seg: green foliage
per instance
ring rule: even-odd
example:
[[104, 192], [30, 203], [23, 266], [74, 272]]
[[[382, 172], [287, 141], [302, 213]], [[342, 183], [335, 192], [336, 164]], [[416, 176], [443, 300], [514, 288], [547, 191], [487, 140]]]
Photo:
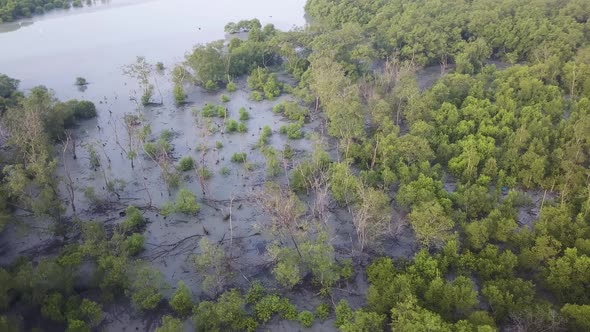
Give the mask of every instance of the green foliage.
[[222, 166], [220, 170], [220, 174], [225, 177], [229, 176], [231, 172], [231, 170], [226, 166]]
[[99, 168], [101, 164], [100, 159], [96, 151], [92, 145], [89, 145], [87, 148], [89, 159], [90, 168], [95, 171]]
[[135, 256], [140, 253], [143, 249], [143, 246], [145, 241], [145, 237], [142, 235], [138, 233], [134, 233], [125, 240], [125, 245], [126, 249], [130, 256]]
[[175, 204], [175, 211], [186, 214], [195, 214], [200, 211], [200, 206], [196, 200], [196, 195], [186, 189], [182, 188], [178, 192]]
[[265, 156], [266, 160], [267, 175], [270, 177], [274, 177], [280, 173], [281, 169], [280, 163], [278, 157], [278, 153], [271, 145], [270, 147], [266, 147], [262, 149], [263, 155]]
[[233, 92], [237, 91], [237, 87], [235, 83], [233, 81], [229, 81], [226, 87], [226, 88], [228, 92]]
[[268, 295], [259, 300], [254, 307], [254, 314], [256, 315], [257, 319], [264, 323], [270, 320], [274, 314], [278, 313], [281, 306], [280, 305], [281, 301], [279, 296], [275, 295]]
[[188, 287], [181, 281], [179, 281], [175, 292], [169, 302], [173, 310], [179, 315], [183, 317], [188, 316], [191, 312], [193, 304], [191, 293]]
[[212, 176], [212, 174], [207, 167], [202, 167], [197, 170], [197, 172], [198, 176], [202, 179], [205, 180], [209, 180]]
[[272, 131], [270, 127], [267, 125], [265, 125], [262, 129], [258, 142], [258, 146], [262, 147], [266, 145], [268, 142], [268, 138], [272, 135]]
[[547, 277], [547, 281], [549, 285], [563, 302], [590, 304], [589, 284], [590, 276], [586, 271], [590, 271], [590, 257], [578, 254], [577, 248], [566, 248], [563, 257], [551, 260], [549, 263], [549, 273]]
[[130, 296], [134, 305], [140, 310], [151, 310], [155, 309], [162, 299], [161, 291], [164, 287], [163, 278], [159, 271], [146, 267], [139, 267], [134, 271], [134, 275], [129, 290]]
[[201, 111], [201, 115], [204, 117], [213, 117], [217, 115], [217, 109], [214, 105], [208, 104], [207, 103]]
[[252, 282], [248, 291], [245, 298], [247, 304], [253, 304], [257, 302], [264, 296], [266, 292], [264, 287], [258, 280]]
[[353, 176], [347, 164], [342, 163], [333, 163], [330, 168], [330, 189], [335, 200], [342, 206], [353, 205], [359, 200], [359, 181]]
[[228, 96], [224, 94], [222, 94], [221, 98], [221, 102], [226, 103], [230, 101], [230, 100], [229, 96]]
[[300, 139], [304, 136], [301, 130], [302, 128], [302, 123], [300, 122], [295, 122], [297, 123], [293, 123], [286, 125], [284, 125], [279, 128], [279, 132], [282, 134], [286, 134], [289, 139]]
[[247, 126], [244, 122], [240, 122], [237, 127], [237, 131], [240, 133], [246, 133], [248, 130]]
[[250, 328], [256, 328], [256, 324], [247, 318], [247, 314], [245, 310], [245, 302], [237, 290], [233, 289], [222, 294], [216, 302], [204, 301], [200, 302], [198, 306], [195, 307], [194, 312], [193, 319], [196, 331], [202, 332], [211, 331], [218, 331], [233, 330], [231, 331], [243, 330], [254, 331]]
[[185, 103], [186, 99], [186, 93], [182, 84], [178, 83], [176, 83], [173, 88], [173, 92], [174, 100], [176, 105], [181, 105]]
[[247, 159], [247, 154], [244, 152], [240, 153], [234, 153], [231, 157], [231, 162], [238, 163], [245, 163]]
[[263, 99], [263, 97], [261, 93], [257, 91], [252, 91], [250, 97], [251, 100], [256, 101], [262, 101]]
[[248, 79], [248, 86], [251, 90], [255, 90], [252, 93], [252, 99], [257, 101], [262, 99], [262, 95], [258, 93], [254, 99], [255, 92], [263, 92], [266, 99], [271, 100], [280, 95], [282, 89], [282, 85], [277, 79], [276, 75], [272, 73], [269, 73], [267, 69], [262, 68], [258, 67], [252, 71]]
[[286, 117], [291, 120], [300, 122], [304, 122], [309, 115], [309, 110], [305, 108], [300, 107], [296, 102], [287, 101], [283, 101], [273, 107], [273, 112], [278, 113], [282, 113]]
[[335, 328], [336, 326], [339, 330], [340, 329], [352, 320], [353, 316], [353, 313], [347, 301], [343, 299], [341, 300], [340, 300], [336, 306], [335, 311], [336, 318], [334, 322]]
[[226, 132], [230, 133], [235, 132], [238, 130], [238, 123], [237, 121], [233, 119], [229, 119], [228, 121], [227, 119], [225, 126]]
[[156, 328], [155, 332], [176, 332], [181, 331], [184, 329], [184, 325], [182, 321], [179, 319], [175, 318], [171, 316], [163, 316], [162, 319], [162, 323], [160, 327]]
[[442, 206], [436, 202], [430, 202], [428, 203], [423, 203], [415, 207], [409, 215], [410, 223], [416, 234], [417, 239], [426, 247], [435, 246], [442, 246], [451, 236], [451, 231], [454, 226], [453, 220], [447, 216]]
[[194, 159], [190, 156], [186, 156], [180, 159], [178, 169], [181, 171], [188, 171], [193, 169], [194, 167]]
[[126, 220], [121, 224], [122, 228], [125, 232], [138, 230], [145, 226], [146, 221], [145, 220], [139, 209], [133, 206], [128, 206], [126, 210], [125, 209]]
[[567, 318], [569, 327], [572, 331], [576, 330], [581, 331], [585, 331], [590, 330], [590, 305], [577, 305], [568, 303], [564, 305], [561, 309], [561, 314]]
[[239, 110], [239, 120], [241, 121], [245, 121], [249, 120], [250, 116], [245, 107], [241, 107]]
[[320, 303], [315, 309], [315, 317], [316, 317], [321, 320], [326, 320], [329, 315], [330, 311], [330, 307], [329, 305], [325, 303]]
[[301, 311], [298, 316], [298, 320], [302, 327], [307, 328], [311, 328], [313, 324], [314, 318], [314, 314], [309, 311]]

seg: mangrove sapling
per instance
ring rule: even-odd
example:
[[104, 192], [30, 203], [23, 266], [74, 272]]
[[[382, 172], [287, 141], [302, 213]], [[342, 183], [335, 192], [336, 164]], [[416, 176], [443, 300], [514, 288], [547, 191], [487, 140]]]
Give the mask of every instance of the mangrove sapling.
[[87, 146], [87, 150], [89, 157], [89, 164], [91, 169], [95, 171], [101, 166], [100, 159], [93, 145], [89, 145]]
[[152, 65], [148, 63], [144, 57], [138, 56], [135, 63], [129, 65], [123, 66], [123, 74], [128, 76], [137, 80], [139, 85], [142, 92], [141, 101], [143, 106], [147, 106], [149, 104], [154, 92], [154, 85], [150, 81], [152, 74]]
[[68, 165], [66, 158], [66, 154], [71, 140], [74, 145], [76, 143], [71, 139], [72, 135], [70, 130], [66, 130], [65, 134], [66, 140], [63, 144], [62, 157], [62, 161], [64, 169], [65, 177], [64, 181], [69, 198], [73, 213], [76, 213], [75, 198], [75, 191], [74, 184]]
[[390, 229], [392, 211], [388, 195], [381, 191], [368, 187], [360, 183], [358, 187], [360, 200], [353, 210], [353, 223], [356, 230], [360, 253], [363, 252], [366, 247], [369, 243], [378, 244], [381, 239]]
[[163, 280], [161, 273], [157, 270], [147, 267], [138, 267], [133, 272], [133, 278], [129, 289], [127, 292], [130, 296], [136, 308], [143, 311], [155, 309], [162, 299], [162, 292], [166, 286]]
[[194, 262], [198, 272], [204, 273], [204, 278], [202, 284], [204, 290], [211, 295], [214, 296], [223, 290], [223, 288], [232, 276], [231, 268], [225, 252], [218, 244], [211, 243], [207, 238], [202, 238], [198, 243], [202, 253], [194, 257]]
[[190, 290], [183, 281], [179, 281], [175, 292], [169, 302], [170, 305], [174, 311], [182, 317], [187, 317], [191, 312], [193, 307], [193, 303], [192, 296]]
[[87, 80], [85, 78], [81, 77], [77, 77], [75, 81], [75, 85], [79, 86], [83, 86], [88, 84]]

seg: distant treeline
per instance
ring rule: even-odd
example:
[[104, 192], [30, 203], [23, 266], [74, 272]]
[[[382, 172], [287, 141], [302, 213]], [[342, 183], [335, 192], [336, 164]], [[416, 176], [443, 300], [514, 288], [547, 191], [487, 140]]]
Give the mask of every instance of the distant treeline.
[[[30, 17], [34, 15], [39, 15], [57, 8], [69, 9], [71, 6], [76, 7], [82, 7], [82, 0], [4, 0], [0, 0], [0, 23], [7, 22], [11, 22], [18, 19]], [[86, 3], [91, 4], [91, 0], [87, 0]]]

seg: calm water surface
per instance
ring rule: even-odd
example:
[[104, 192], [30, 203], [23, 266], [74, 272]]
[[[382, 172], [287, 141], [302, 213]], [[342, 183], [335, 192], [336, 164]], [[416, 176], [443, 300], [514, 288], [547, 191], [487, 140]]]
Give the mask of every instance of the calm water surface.
[[[278, 28], [286, 30], [304, 24], [304, 0], [285, 0], [281, 1], [263, 0], [240, 1], [236, 0], [113, 0], [100, 2], [90, 7], [55, 12], [17, 23], [0, 25], [0, 72], [21, 80], [21, 88], [27, 89], [40, 84], [53, 88], [60, 99], [86, 97], [90, 99], [95, 95], [118, 89], [121, 73], [121, 66], [133, 62], [137, 55], [146, 56], [151, 63], [162, 61], [168, 67], [183, 60], [185, 53], [197, 44], [224, 38], [223, 28], [227, 22], [257, 17], [263, 24], [272, 23]], [[84, 96], [72, 85], [76, 76], [86, 77], [92, 84], [88, 88], [90, 95]]]

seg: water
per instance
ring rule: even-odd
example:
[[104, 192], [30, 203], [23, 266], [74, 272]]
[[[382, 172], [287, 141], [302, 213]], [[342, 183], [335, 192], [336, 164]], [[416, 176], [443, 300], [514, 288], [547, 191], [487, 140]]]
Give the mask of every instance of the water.
[[185, 52], [190, 51], [194, 45], [224, 38], [223, 28], [227, 22], [245, 19], [258, 18], [263, 24], [272, 23], [278, 28], [286, 30], [304, 24], [304, 0], [273, 1], [269, 0], [238, 1], [230, 0], [205, 1], [201, 0], [113, 0], [98, 2], [90, 7], [58, 11], [20, 22], [0, 25], [0, 72], [21, 80], [21, 88], [26, 89], [42, 84], [52, 88], [60, 98], [79, 98], [80, 94], [73, 85], [75, 77], [82, 76], [97, 86], [91, 88], [101, 90], [103, 85], [112, 89], [113, 79], [120, 75], [122, 65], [133, 62], [136, 56], [145, 56], [151, 62], [163, 61], [168, 66], [184, 59]]

